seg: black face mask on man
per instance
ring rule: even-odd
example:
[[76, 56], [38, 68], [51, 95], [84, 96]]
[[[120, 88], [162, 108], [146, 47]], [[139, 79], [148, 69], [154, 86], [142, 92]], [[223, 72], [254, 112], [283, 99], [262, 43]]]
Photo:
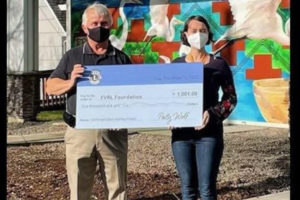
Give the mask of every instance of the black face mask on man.
[[99, 26], [101, 27], [98, 27], [90, 29], [88, 28], [89, 33], [88, 36], [89, 38], [98, 43], [100, 43], [108, 39], [108, 38], [110, 34], [110, 29], [106, 28]]

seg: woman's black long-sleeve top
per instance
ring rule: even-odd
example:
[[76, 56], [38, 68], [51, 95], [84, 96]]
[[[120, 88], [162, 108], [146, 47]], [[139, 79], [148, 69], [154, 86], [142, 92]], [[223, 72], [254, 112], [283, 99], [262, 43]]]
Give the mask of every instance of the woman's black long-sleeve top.
[[[236, 107], [237, 100], [232, 73], [227, 63], [223, 58], [210, 55], [210, 62], [204, 65], [203, 102], [203, 112], [207, 110], [210, 114], [210, 118], [209, 122], [205, 128], [199, 131], [195, 130], [194, 127], [186, 128], [176, 128], [172, 130], [172, 140], [184, 140], [196, 138], [206, 136], [212, 136], [223, 133], [223, 126], [222, 121], [227, 118], [232, 111]], [[173, 63], [186, 63], [185, 59], [185, 55], [184, 57], [180, 57], [174, 60]], [[219, 88], [221, 87], [223, 94], [221, 99], [219, 102]]]

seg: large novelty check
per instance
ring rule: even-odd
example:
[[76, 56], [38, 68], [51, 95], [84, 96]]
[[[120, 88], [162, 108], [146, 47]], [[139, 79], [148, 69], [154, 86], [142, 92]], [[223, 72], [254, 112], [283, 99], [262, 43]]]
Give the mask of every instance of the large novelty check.
[[192, 127], [200, 125], [202, 121], [203, 99], [203, 67], [202, 63], [175, 63], [173, 64], [151, 64], [127, 65], [85, 66], [85, 71], [82, 78], [80, 78], [77, 84], [76, 117], [76, 128], [81, 129], [129, 128], [141, 128], [162, 127], [167, 128], [168, 126], [181, 127]]

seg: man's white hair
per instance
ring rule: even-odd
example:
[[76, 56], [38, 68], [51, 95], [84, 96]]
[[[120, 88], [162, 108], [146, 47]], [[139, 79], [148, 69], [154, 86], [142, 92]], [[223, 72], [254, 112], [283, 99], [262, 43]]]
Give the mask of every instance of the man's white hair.
[[112, 25], [113, 21], [112, 17], [107, 7], [104, 5], [97, 2], [94, 3], [90, 5], [85, 9], [83, 14], [82, 17], [82, 24], [86, 26], [87, 18], [86, 14], [88, 10], [93, 9], [94, 9], [95, 12], [100, 16], [107, 16], [109, 20], [109, 24]]

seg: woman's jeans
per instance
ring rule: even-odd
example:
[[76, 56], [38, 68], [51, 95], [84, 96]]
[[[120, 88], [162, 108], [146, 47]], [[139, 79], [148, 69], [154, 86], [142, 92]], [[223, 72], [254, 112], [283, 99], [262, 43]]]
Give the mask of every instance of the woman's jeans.
[[181, 183], [182, 200], [194, 200], [198, 198], [196, 197], [201, 197], [201, 200], [217, 200], [216, 189], [216, 184], [218, 171], [224, 147], [223, 140], [223, 136], [217, 136], [215, 137], [203, 137], [198, 139], [182, 140], [172, 141], [172, 149], [177, 169], [180, 177]]

